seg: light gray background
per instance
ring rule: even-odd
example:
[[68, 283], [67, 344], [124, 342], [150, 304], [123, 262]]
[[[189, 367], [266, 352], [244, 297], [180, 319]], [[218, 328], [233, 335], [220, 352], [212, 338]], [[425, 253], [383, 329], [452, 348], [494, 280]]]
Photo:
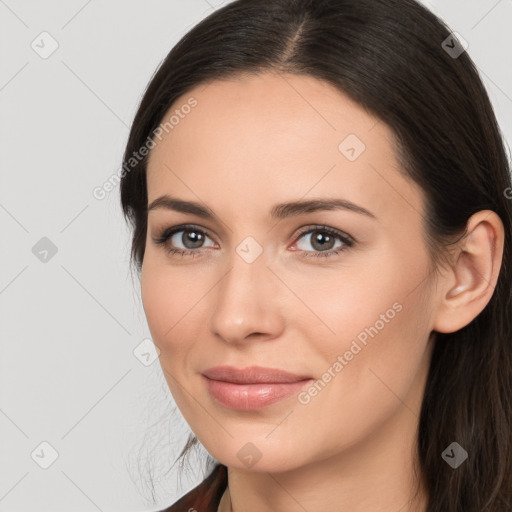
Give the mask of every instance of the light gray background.
[[[180, 415], [172, 412], [173, 403], [157, 362], [142, 364], [148, 356], [136, 356], [133, 351], [149, 336], [136, 279], [131, 279], [128, 266], [130, 234], [121, 215], [118, 186], [103, 200], [94, 199], [92, 192], [118, 170], [128, 131], [143, 90], [162, 59], [188, 29], [225, 2], [208, 0], [102, 2], [98, 0], [48, 1], [0, 0], [0, 105], [1, 176], [0, 199], [1, 240], [0, 245], [0, 338], [0, 511], [18, 512], [143, 511], [166, 507], [204, 478], [197, 463], [180, 484], [175, 470], [164, 475], [186, 438], [187, 427]], [[469, 52], [481, 72], [509, 146], [512, 138], [512, 2], [508, 0], [434, 0], [424, 3], [448, 22], [469, 44]], [[58, 248], [56, 254], [43, 263], [33, 252], [34, 246], [45, 236]], [[51, 42], [40, 33], [46, 30], [58, 44], [57, 50], [45, 60], [31, 46], [33, 41], [48, 50]], [[145, 464], [155, 467], [156, 503], [152, 505]], [[46, 470], [40, 466], [52, 462], [52, 448], [59, 456]]]

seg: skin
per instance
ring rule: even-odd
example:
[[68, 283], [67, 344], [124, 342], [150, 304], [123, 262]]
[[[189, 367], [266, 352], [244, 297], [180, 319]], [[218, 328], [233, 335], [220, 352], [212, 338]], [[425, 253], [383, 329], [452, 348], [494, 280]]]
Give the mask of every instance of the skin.
[[[220, 219], [212, 220], [160, 208], [148, 212], [148, 231], [141, 280], [142, 301], [153, 340], [160, 351], [161, 366], [176, 403], [198, 439], [213, 456], [228, 467], [229, 485], [218, 510], [253, 511], [426, 511], [424, 481], [414, 479], [418, 419], [436, 331], [453, 333], [471, 321], [488, 303], [497, 280], [503, 251], [503, 225], [494, 211], [480, 211], [468, 221], [468, 234], [452, 252], [448, 265], [433, 273], [423, 231], [424, 201], [421, 189], [399, 173], [392, 130], [330, 85], [310, 77], [267, 73], [199, 86], [174, 102], [173, 111], [193, 96], [199, 103], [151, 151], [147, 170], [148, 204], [163, 194], [207, 205]], [[366, 327], [373, 326], [396, 302], [402, 307], [350, 361], [305, 405], [295, 395], [255, 411], [229, 410], [213, 400], [200, 373], [209, 367], [226, 364], [241, 367], [256, 365], [278, 368], [320, 379]], [[276, 221], [269, 218], [271, 206], [285, 201], [314, 198], [344, 198], [373, 212], [375, 219], [350, 210], [318, 211]], [[299, 237], [299, 229], [319, 225], [334, 228], [355, 238], [356, 244], [331, 257], [300, 257], [322, 253], [311, 233]], [[162, 229], [192, 223], [207, 233], [203, 245], [184, 244], [181, 231], [167, 245], [196, 251], [195, 257], [172, 255], [154, 241]], [[337, 148], [348, 134], [355, 134], [367, 148], [352, 162]], [[235, 251], [248, 235], [254, 238], [264, 251], [250, 264]], [[236, 455], [250, 441], [262, 456], [251, 468]], [[343, 243], [336, 238], [334, 250]], [[420, 485], [416, 501], [411, 499]]]

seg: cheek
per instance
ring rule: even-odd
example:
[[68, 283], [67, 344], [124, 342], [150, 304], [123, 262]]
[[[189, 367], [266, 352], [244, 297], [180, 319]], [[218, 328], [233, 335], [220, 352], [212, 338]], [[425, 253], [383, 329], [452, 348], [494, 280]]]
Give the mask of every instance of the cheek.
[[154, 261], [156, 259], [148, 254], [145, 258], [141, 274], [141, 296], [145, 314], [154, 343], [158, 346], [163, 355], [170, 350], [179, 350], [179, 340], [184, 338], [179, 336], [179, 331], [187, 321], [187, 313], [191, 311], [195, 298], [191, 296], [190, 286], [185, 286], [184, 279], [184, 273], [173, 272]]
[[[410, 289], [398, 270], [391, 265], [385, 269], [381, 259], [380, 265], [360, 264], [356, 266], [340, 268], [339, 271], [330, 271], [324, 278], [317, 274], [310, 278], [298, 277], [292, 287], [297, 296], [302, 299], [307, 308], [300, 307], [302, 314], [297, 317], [302, 329], [308, 333], [304, 338], [314, 340], [321, 338], [321, 342], [315, 342], [315, 351], [327, 354], [347, 349], [350, 341], [358, 336], [363, 341], [368, 334], [365, 329], [377, 324], [379, 331], [388, 329], [389, 323], [400, 321], [398, 310]], [[297, 308], [296, 300], [293, 305]]]
[[324, 394], [325, 398], [332, 393], [349, 393], [354, 397], [372, 401], [375, 395], [391, 394], [386, 385], [400, 393], [406, 393], [420, 367], [428, 340], [430, 315], [426, 287], [429, 261], [421, 256], [412, 259], [403, 253], [397, 254], [388, 253], [355, 268], [342, 268], [338, 274], [333, 272], [327, 280], [318, 279], [319, 285], [300, 289], [300, 295], [307, 298], [307, 304], [316, 315], [307, 314], [299, 322], [305, 339], [312, 340], [310, 360], [319, 363], [314, 366], [317, 378], [330, 379], [326, 372], [337, 375], [326, 387], [332, 390]]
[[[315, 361], [317, 383], [300, 397], [296, 418], [300, 423], [305, 436], [303, 440], [305, 446], [311, 446], [316, 450], [325, 450], [324, 456], [328, 456], [334, 448], [343, 449], [365, 438], [385, 424], [388, 419], [402, 411], [412, 419], [420, 410], [420, 385], [424, 374], [425, 348], [425, 325], [418, 321], [417, 316], [424, 314], [421, 300], [414, 294], [407, 296], [408, 290], [403, 293], [392, 293], [385, 296], [377, 294], [367, 309], [359, 310], [353, 315], [354, 308], [350, 300], [344, 299], [339, 303], [338, 323], [333, 324], [337, 335], [328, 338], [316, 335], [317, 342], [308, 355], [309, 361]], [[312, 443], [305, 433], [316, 432], [316, 440]], [[318, 417], [329, 417], [328, 421], [318, 423]], [[312, 331], [309, 336], [314, 340]], [[384, 320], [379, 316], [382, 312]]]
[[[170, 295], [160, 273], [155, 268], [151, 263], [150, 259], [146, 253], [142, 268], [141, 275], [141, 297], [145, 314], [154, 342], [162, 351], [163, 347], [163, 336], [165, 332], [172, 324], [170, 322], [172, 314]], [[167, 310], [166, 316], [162, 313]]]
[[184, 272], [172, 271], [156, 261], [152, 260], [152, 256], [145, 257], [141, 275], [141, 296], [148, 325], [153, 341], [160, 351], [159, 359], [163, 374], [174, 400], [179, 408], [188, 420], [192, 421], [190, 399], [187, 393], [183, 393], [183, 385], [188, 383], [188, 364], [191, 347], [188, 340], [195, 338], [200, 339], [200, 333], [193, 333], [194, 328], [201, 323], [193, 321], [194, 306], [203, 294], [199, 292], [191, 293], [190, 287], [185, 285], [189, 278], [184, 277]]

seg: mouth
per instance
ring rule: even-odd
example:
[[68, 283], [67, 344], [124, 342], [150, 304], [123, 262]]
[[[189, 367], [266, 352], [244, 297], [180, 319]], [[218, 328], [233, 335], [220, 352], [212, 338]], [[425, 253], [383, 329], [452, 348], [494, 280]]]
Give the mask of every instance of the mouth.
[[253, 366], [244, 368], [238, 368], [231, 366], [216, 366], [208, 369], [202, 372], [204, 376], [210, 379], [238, 384], [286, 383], [291, 383], [311, 379], [311, 376], [301, 375], [295, 374], [284, 370], [257, 366]]
[[311, 376], [299, 375], [279, 369], [259, 367], [238, 368], [226, 366], [211, 368], [203, 372], [202, 376], [210, 394], [215, 401], [226, 408], [240, 410], [254, 410], [271, 405], [299, 392], [304, 387], [314, 381]]

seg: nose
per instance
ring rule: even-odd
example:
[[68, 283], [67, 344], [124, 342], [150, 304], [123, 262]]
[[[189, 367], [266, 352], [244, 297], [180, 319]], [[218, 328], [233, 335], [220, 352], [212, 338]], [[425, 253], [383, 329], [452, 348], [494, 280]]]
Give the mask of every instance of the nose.
[[249, 263], [235, 253], [230, 261], [231, 265], [216, 287], [211, 299], [214, 305], [213, 311], [209, 319], [209, 328], [213, 334], [228, 343], [235, 344], [246, 343], [248, 339], [273, 339], [279, 337], [284, 327], [283, 309], [279, 307], [285, 299], [282, 283], [267, 266], [267, 261], [263, 254], [254, 261]]

